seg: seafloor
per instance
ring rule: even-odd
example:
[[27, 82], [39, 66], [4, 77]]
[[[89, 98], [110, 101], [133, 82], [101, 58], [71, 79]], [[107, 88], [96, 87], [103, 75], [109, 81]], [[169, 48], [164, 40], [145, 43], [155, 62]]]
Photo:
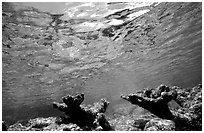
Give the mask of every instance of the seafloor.
[[[7, 124], [6, 130], [116, 130], [120, 130], [124, 131], [135, 130], [201, 130], [202, 124], [202, 85], [202, 3], [196, 2], [156, 3], [131, 3], [125, 2], [99, 3], [64, 3], [64, 6], [59, 7], [62, 3], [20, 3], [2, 3], [2, 118]], [[130, 93], [135, 93], [144, 89], [142, 88], [155, 88], [161, 84], [164, 84], [173, 88], [173, 86], [179, 86], [176, 91], [178, 95], [176, 98], [168, 91], [171, 101], [167, 104], [173, 115], [178, 114], [175, 118], [162, 119], [160, 114], [139, 104], [131, 104], [121, 98], [121, 94], [127, 95], [125, 99], [131, 102], [136, 101]], [[90, 123], [86, 125], [81, 124], [75, 115], [66, 109], [65, 113], [66, 117], [71, 117], [71, 120], [65, 117], [65, 122], [58, 120], [59, 116], [65, 115], [52, 107], [52, 102], [59, 102], [63, 96], [71, 95], [75, 96], [75, 94], [84, 94], [83, 103], [88, 106], [86, 111], [86, 106], [82, 106], [78, 103], [78, 108], [73, 110], [79, 111], [80, 116], [86, 119], [91, 118]], [[153, 101], [164, 98], [164, 93], [159, 93], [159, 96], [142, 96], [138, 99], [144, 99], [149, 98]], [[105, 101], [100, 107], [100, 111], [94, 104], [102, 98], [104, 98], [111, 103], [106, 107]], [[182, 125], [177, 121], [185, 123]], [[189, 106], [193, 108], [188, 110]], [[49, 10], [52, 8], [57, 10]], [[95, 124], [92, 120], [96, 120]]]

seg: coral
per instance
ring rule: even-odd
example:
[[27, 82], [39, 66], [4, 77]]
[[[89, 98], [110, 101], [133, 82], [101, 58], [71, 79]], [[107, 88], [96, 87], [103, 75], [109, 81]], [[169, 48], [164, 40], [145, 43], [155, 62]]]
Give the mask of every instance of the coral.
[[179, 110], [172, 110], [173, 116], [174, 116], [174, 120], [176, 124], [177, 130], [202, 130], [202, 85], [200, 84], [192, 88], [184, 89], [177, 87], [173, 87], [178, 89], [178, 95], [176, 99], [175, 100], [182, 108]]
[[175, 98], [176, 96], [176, 92], [174, 91], [170, 91], [169, 87], [163, 86], [165, 85], [160, 85], [159, 87], [154, 90], [152, 89], [146, 89], [142, 92], [136, 93], [138, 94], [130, 94], [127, 96], [122, 95], [121, 98], [122, 98], [131, 102], [132, 104], [136, 104], [143, 108], [147, 109], [148, 110], [152, 113], [161, 118], [166, 119], [172, 119], [172, 114], [169, 109], [168, 104], [168, 102]]
[[47, 118], [39, 118], [31, 119], [29, 120], [27, 125], [32, 128], [41, 128], [46, 127], [53, 123], [55, 123], [56, 119], [57, 118], [51, 117]]
[[76, 124], [86, 130], [93, 130], [97, 128], [99, 126], [101, 126], [103, 130], [111, 130], [111, 128], [108, 122], [105, 118], [105, 116], [104, 114], [109, 104], [105, 99], [101, 99], [101, 101], [96, 103], [92, 106], [81, 105], [84, 99], [84, 94], [82, 93], [74, 96], [68, 95], [65, 97], [63, 97], [63, 102], [65, 103], [58, 103], [54, 102], [53, 105], [54, 108], [56, 108], [65, 113], [65, 117], [61, 116], [61, 122], [59, 123], [71, 123]]
[[[175, 122], [176, 129], [174, 130], [202, 130], [202, 95], [201, 91], [202, 89], [202, 85], [197, 86], [192, 89], [183, 89], [175, 86], [170, 88], [170, 87], [162, 85], [161, 85], [155, 89], [150, 89], [148, 88], [136, 93], [137, 94], [130, 94], [126, 96], [123, 95], [120, 97], [128, 101], [150, 111], [152, 113], [160, 118], [165, 119], [171, 120]], [[181, 107], [181, 108], [177, 110], [173, 109], [170, 109], [168, 104], [171, 100], [175, 100]], [[147, 130], [157, 130], [157, 128], [151, 127], [152, 128]]]
[[157, 118], [153, 118], [155, 119], [151, 119], [149, 122], [148, 121], [145, 125], [144, 131], [171, 131], [175, 130], [175, 124], [172, 120], [168, 120]]
[[38, 131], [40, 131], [40, 129], [35, 129], [34, 127], [34, 129], [31, 127], [27, 127], [22, 125], [22, 124], [18, 122], [14, 124], [9, 126], [8, 129], [8, 131], [35, 131], [33, 130]]
[[50, 117], [46, 118], [37, 118], [29, 120], [27, 124], [24, 126], [20, 123], [16, 123], [13, 125], [9, 126], [8, 131], [81, 131], [82, 129], [78, 126], [75, 124], [69, 123], [71, 124], [60, 124], [60, 125], [56, 123], [56, 119], [58, 118], [55, 117]]
[[[149, 110], [146, 114], [135, 117], [134, 114], [118, 115], [108, 121], [107, 120], [104, 113], [108, 107], [109, 103], [104, 99], [92, 105], [83, 105], [82, 103], [84, 99], [84, 94], [78, 94], [73, 96], [69, 95], [63, 98], [63, 103], [54, 103], [53, 106], [66, 114], [60, 119], [55, 117], [43, 118], [37, 118], [29, 120], [25, 126], [18, 122], [6, 128], [6, 124], [2, 121], [3, 130], [14, 131], [76, 131], [89, 130], [102, 131], [106, 130], [127, 131], [170, 131], [177, 130], [181, 131], [188, 130], [202, 130], [202, 85], [199, 85], [191, 89], [183, 89], [179, 87], [169, 87], [161, 85], [155, 89], [145, 89], [141, 91], [134, 94], [130, 94], [126, 96], [123, 95], [122, 98]], [[173, 100], [180, 105], [177, 109], [170, 106], [168, 102]], [[163, 115], [166, 114], [167, 116]]]
[[75, 124], [69, 123], [71, 124], [63, 124], [59, 125], [55, 124], [52, 124], [44, 128], [43, 131], [82, 131], [82, 129], [78, 126]]
[[[89, 105], [81, 105], [84, 99], [84, 94], [78, 94], [74, 96], [69, 95], [65, 97], [63, 97], [63, 102], [65, 103], [58, 103], [54, 102], [53, 104], [54, 108], [58, 108], [61, 111], [65, 113], [65, 117], [61, 116], [61, 120], [56, 117], [40, 118], [30, 119], [25, 126], [18, 122], [13, 125], [9, 126], [8, 129], [10, 131], [73, 131], [92, 130], [101, 131], [108, 130], [112, 130], [112, 128], [107, 120], [106, 120], [104, 112], [105, 112], [109, 104], [105, 99], [101, 99], [101, 101], [93, 104], [93, 106]], [[2, 126], [6, 124], [2, 122]]]

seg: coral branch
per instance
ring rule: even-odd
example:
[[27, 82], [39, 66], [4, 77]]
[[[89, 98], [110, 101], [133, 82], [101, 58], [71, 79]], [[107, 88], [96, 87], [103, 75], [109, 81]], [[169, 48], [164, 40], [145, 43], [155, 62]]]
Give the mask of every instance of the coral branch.
[[[202, 85], [197, 85], [199, 86], [192, 88], [194, 89], [184, 89], [177, 87], [170, 87], [172, 88], [162, 85], [161, 85], [155, 89], [150, 89], [148, 88], [143, 91], [138, 92], [135, 94], [130, 94], [126, 96], [125, 95], [121, 95], [121, 99], [122, 98], [126, 100], [143, 108], [148, 110], [155, 115], [163, 119], [167, 119], [172, 120], [175, 122], [177, 130], [193, 130], [191, 129], [197, 130], [201, 130], [202, 124], [202, 97], [201, 95]], [[178, 110], [169, 109], [169, 105], [167, 104], [172, 100], [174, 100], [182, 107]]]
[[62, 99], [64, 103], [58, 103], [54, 102], [53, 105], [54, 108], [56, 108], [65, 113], [65, 117], [61, 116], [61, 123], [73, 123], [78, 125], [78, 126], [86, 128], [86, 130], [94, 129], [100, 126], [104, 129], [102, 130], [110, 130], [111, 128], [108, 122], [105, 118], [105, 116], [104, 114], [109, 104], [105, 99], [101, 99], [101, 101], [96, 103], [92, 106], [81, 105], [84, 99], [84, 94], [82, 93], [83, 94], [78, 94], [74, 96], [69, 95], [65, 97]]
[[140, 92], [135, 94], [130, 94], [126, 96], [122, 95], [121, 98], [122, 98], [132, 103], [132, 104], [136, 104], [139, 106], [148, 110], [152, 113], [161, 118], [166, 119], [172, 119], [172, 114], [169, 109], [168, 104], [168, 102], [175, 98], [176, 96], [176, 92], [174, 91], [171, 92], [169, 88], [163, 85], [160, 86], [154, 90], [152, 89], [145, 89], [144, 92]]

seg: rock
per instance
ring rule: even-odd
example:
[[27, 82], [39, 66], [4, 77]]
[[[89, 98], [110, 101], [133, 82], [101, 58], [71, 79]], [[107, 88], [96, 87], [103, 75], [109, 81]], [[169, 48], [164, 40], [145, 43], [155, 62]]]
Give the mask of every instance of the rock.
[[148, 128], [144, 131], [160, 131], [157, 126], [152, 126]]
[[82, 129], [78, 126], [75, 124], [62, 124], [55, 130], [58, 131], [82, 131]]
[[112, 119], [109, 121], [112, 127], [114, 127], [114, 130], [119, 131], [138, 131], [142, 130], [134, 126], [134, 122], [133, 118], [129, 117], [131, 116], [126, 116], [122, 115], [124, 116], [120, 116], [114, 119]]
[[99, 124], [102, 128], [104, 131], [108, 131], [112, 130], [112, 128], [109, 123], [106, 119], [104, 114], [103, 113], [99, 113], [98, 116], [98, 120]]
[[94, 103], [94, 105], [92, 106], [81, 105], [84, 99], [84, 94], [78, 94], [74, 96], [68, 95], [65, 97], [63, 97], [63, 102], [65, 103], [58, 103], [54, 102], [53, 105], [54, 108], [56, 108], [65, 113], [65, 117], [61, 116], [61, 124], [68, 123], [72, 123], [76, 124], [86, 130], [93, 130], [100, 126], [104, 129], [102, 130], [111, 130], [111, 128], [108, 121], [105, 119], [105, 115], [104, 114], [109, 104], [105, 99], [101, 99], [101, 102]]
[[21, 123], [18, 122], [8, 127], [8, 131], [26, 131], [28, 129], [26, 127], [21, 124]]
[[43, 128], [42, 131], [82, 131], [82, 129], [80, 127], [75, 124], [69, 123], [71, 124], [61, 124], [59, 125], [55, 123], [53, 123]]
[[181, 112], [176, 111], [178, 110], [173, 110], [172, 112], [174, 116], [174, 121], [176, 125], [177, 130], [190, 130], [201, 131], [202, 129], [202, 85], [200, 84], [192, 88], [186, 89], [184, 89], [180, 88], [179, 91], [176, 101], [183, 107]]
[[58, 124], [56, 120], [58, 119], [55, 117], [49, 117], [47, 118], [40, 118], [30, 119], [26, 125], [24, 126], [20, 123], [16, 123], [13, 125], [9, 126], [9, 131], [81, 131], [82, 129], [78, 126], [75, 124], [69, 123], [71, 124]]
[[49, 117], [47, 118], [38, 118], [32, 119], [28, 121], [28, 125], [33, 128], [41, 128], [46, 127], [51, 124], [54, 123], [55, 123], [56, 119], [55, 117]]
[[137, 128], [130, 125], [119, 125], [121, 126], [117, 126], [116, 131], [139, 131], [141, 130]]
[[133, 126], [138, 128], [142, 130], [144, 130], [146, 123], [150, 121], [150, 120], [154, 118], [155, 117], [153, 117], [150, 115], [142, 115], [142, 116], [134, 120], [134, 122]]
[[175, 123], [173, 121], [169, 120], [162, 119], [158, 118], [155, 118], [146, 123], [144, 130], [145, 131], [174, 131], [175, 129]]

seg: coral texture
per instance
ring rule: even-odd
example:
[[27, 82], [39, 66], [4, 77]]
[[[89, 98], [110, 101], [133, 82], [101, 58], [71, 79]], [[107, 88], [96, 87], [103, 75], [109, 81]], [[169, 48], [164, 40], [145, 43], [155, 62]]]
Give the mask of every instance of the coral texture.
[[68, 95], [65, 97], [63, 97], [63, 102], [65, 103], [58, 103], [54, 102], [53, 105], [54, 108], [56, 108], [65, 113], [65, 117], [63, 116], [61, 116], [61, 123], [72, 123], [76, 124], [84, 129], [91, 130], [96, 128], [99, 126], [101, 126], [103, 130], [111, 130], [111, 128], [108, 122], [105, 118], [105, 116], [104, 114], [109, 104], [105, 99], [101, 99], [101, 102], [94, 103], [94, 105], [92, 106], [81, 105], [84, 99], [84, 94], [82, 93], [74, 96]]
[[136, 104], [148, 110], [152, 113], [161, 118], [166, 119], [172, 119], [172, 114], [169, 109], [168, 105], [168, 101], [169, 102], [176, 97], [177, 93], [173, 90], [170, 91], [169, 87], [163, 86], [165, 85], [160, 85], [158, 88], [154, 89], [150, 89], [148, 88], [143, 91], [144, 92], [139, 92], [135, 94], [130, 94], [126, 96], [122, 95], [121, 98], [122, 98], [129, 101], [133, 104]]
[[[160, 86], [154, 89], [150, 89], [148, 88], [134, 94], [130, 94], [126, 96], [121, 94], [121, 98], [127, 100], [133, 104], [135, 104], [149, 111], [153, 114], [159, 117], [159, 118], [171, 120], [175, 122], [176, 130], [201, 130], [202, 128], [202, 94], [201, 96], [202, 85], [197, 86], [192, 89], [184, 89], [174, 86], [175, 87], [170, 87], [162, 85], [160, 85]], [[181, 106], [178, 111], [173, 108], [170, 109], [168, 103], [173, 100], [174, 100]], [[150, 129], [152, 130], [156, 129], [155, 127], [154, 129]]]
[[162, 119], [156, 118], [151, 120], [147, 123], [146, 124], [144, 130], [145, 131], [159, 131], [157, 130], [162, 131], [171, 131], [175, 130], [175, 123], [173, 121], [169, 120]]
[[[63, 98], [63, 103], [54, 103], [53, 106], [66, 114], [59, 119], [57, 117], [41, 118], [37, 118], [29, 120], [25, 126], [18, 122], [13, 125], [7, 126], [5, 122], [2, 122], [3, 130], [14, 131], [78, 131], [87, 130], [102, 131], [106, 130], [127, 131], [172, 131], [177, 130], [181, 131], [188, 130], [202, 130], [202, 85], [199, 85], [191, 89], [184, 89], [175, 86], [171, 87], [161, 85], [155, 89], [145, 89], [141, 91], [134, 94], [130, 94], [126, 96], [122, 95], [122, 98], [140, 106], [145, 109], [149, 110], [149, 113], [139, 116], [135, 118], [129, 114], [115, 117], [117, 118], [107, 120], [104, 113], [107, 108], [109, 103], [104, 99], [98, 102], [93, 105], [82, 105], [84, 98], [84, 94], [78, 94], [73, 96], [69, 95]], [[173, 100], [181, 106], [177, 109], [168, 103]]]
[[69, 123], [71, 124], [60, 124], [56, 123], [56, 117], [49, 117], [47, 118], [37, 118], [29, 120], [27, 124], [24, 126], [20, 123], [16, 123], [13, 125], [9, 126], [8, 131], [81, 131], [82, 129], [80, 127], [75, 124]]

